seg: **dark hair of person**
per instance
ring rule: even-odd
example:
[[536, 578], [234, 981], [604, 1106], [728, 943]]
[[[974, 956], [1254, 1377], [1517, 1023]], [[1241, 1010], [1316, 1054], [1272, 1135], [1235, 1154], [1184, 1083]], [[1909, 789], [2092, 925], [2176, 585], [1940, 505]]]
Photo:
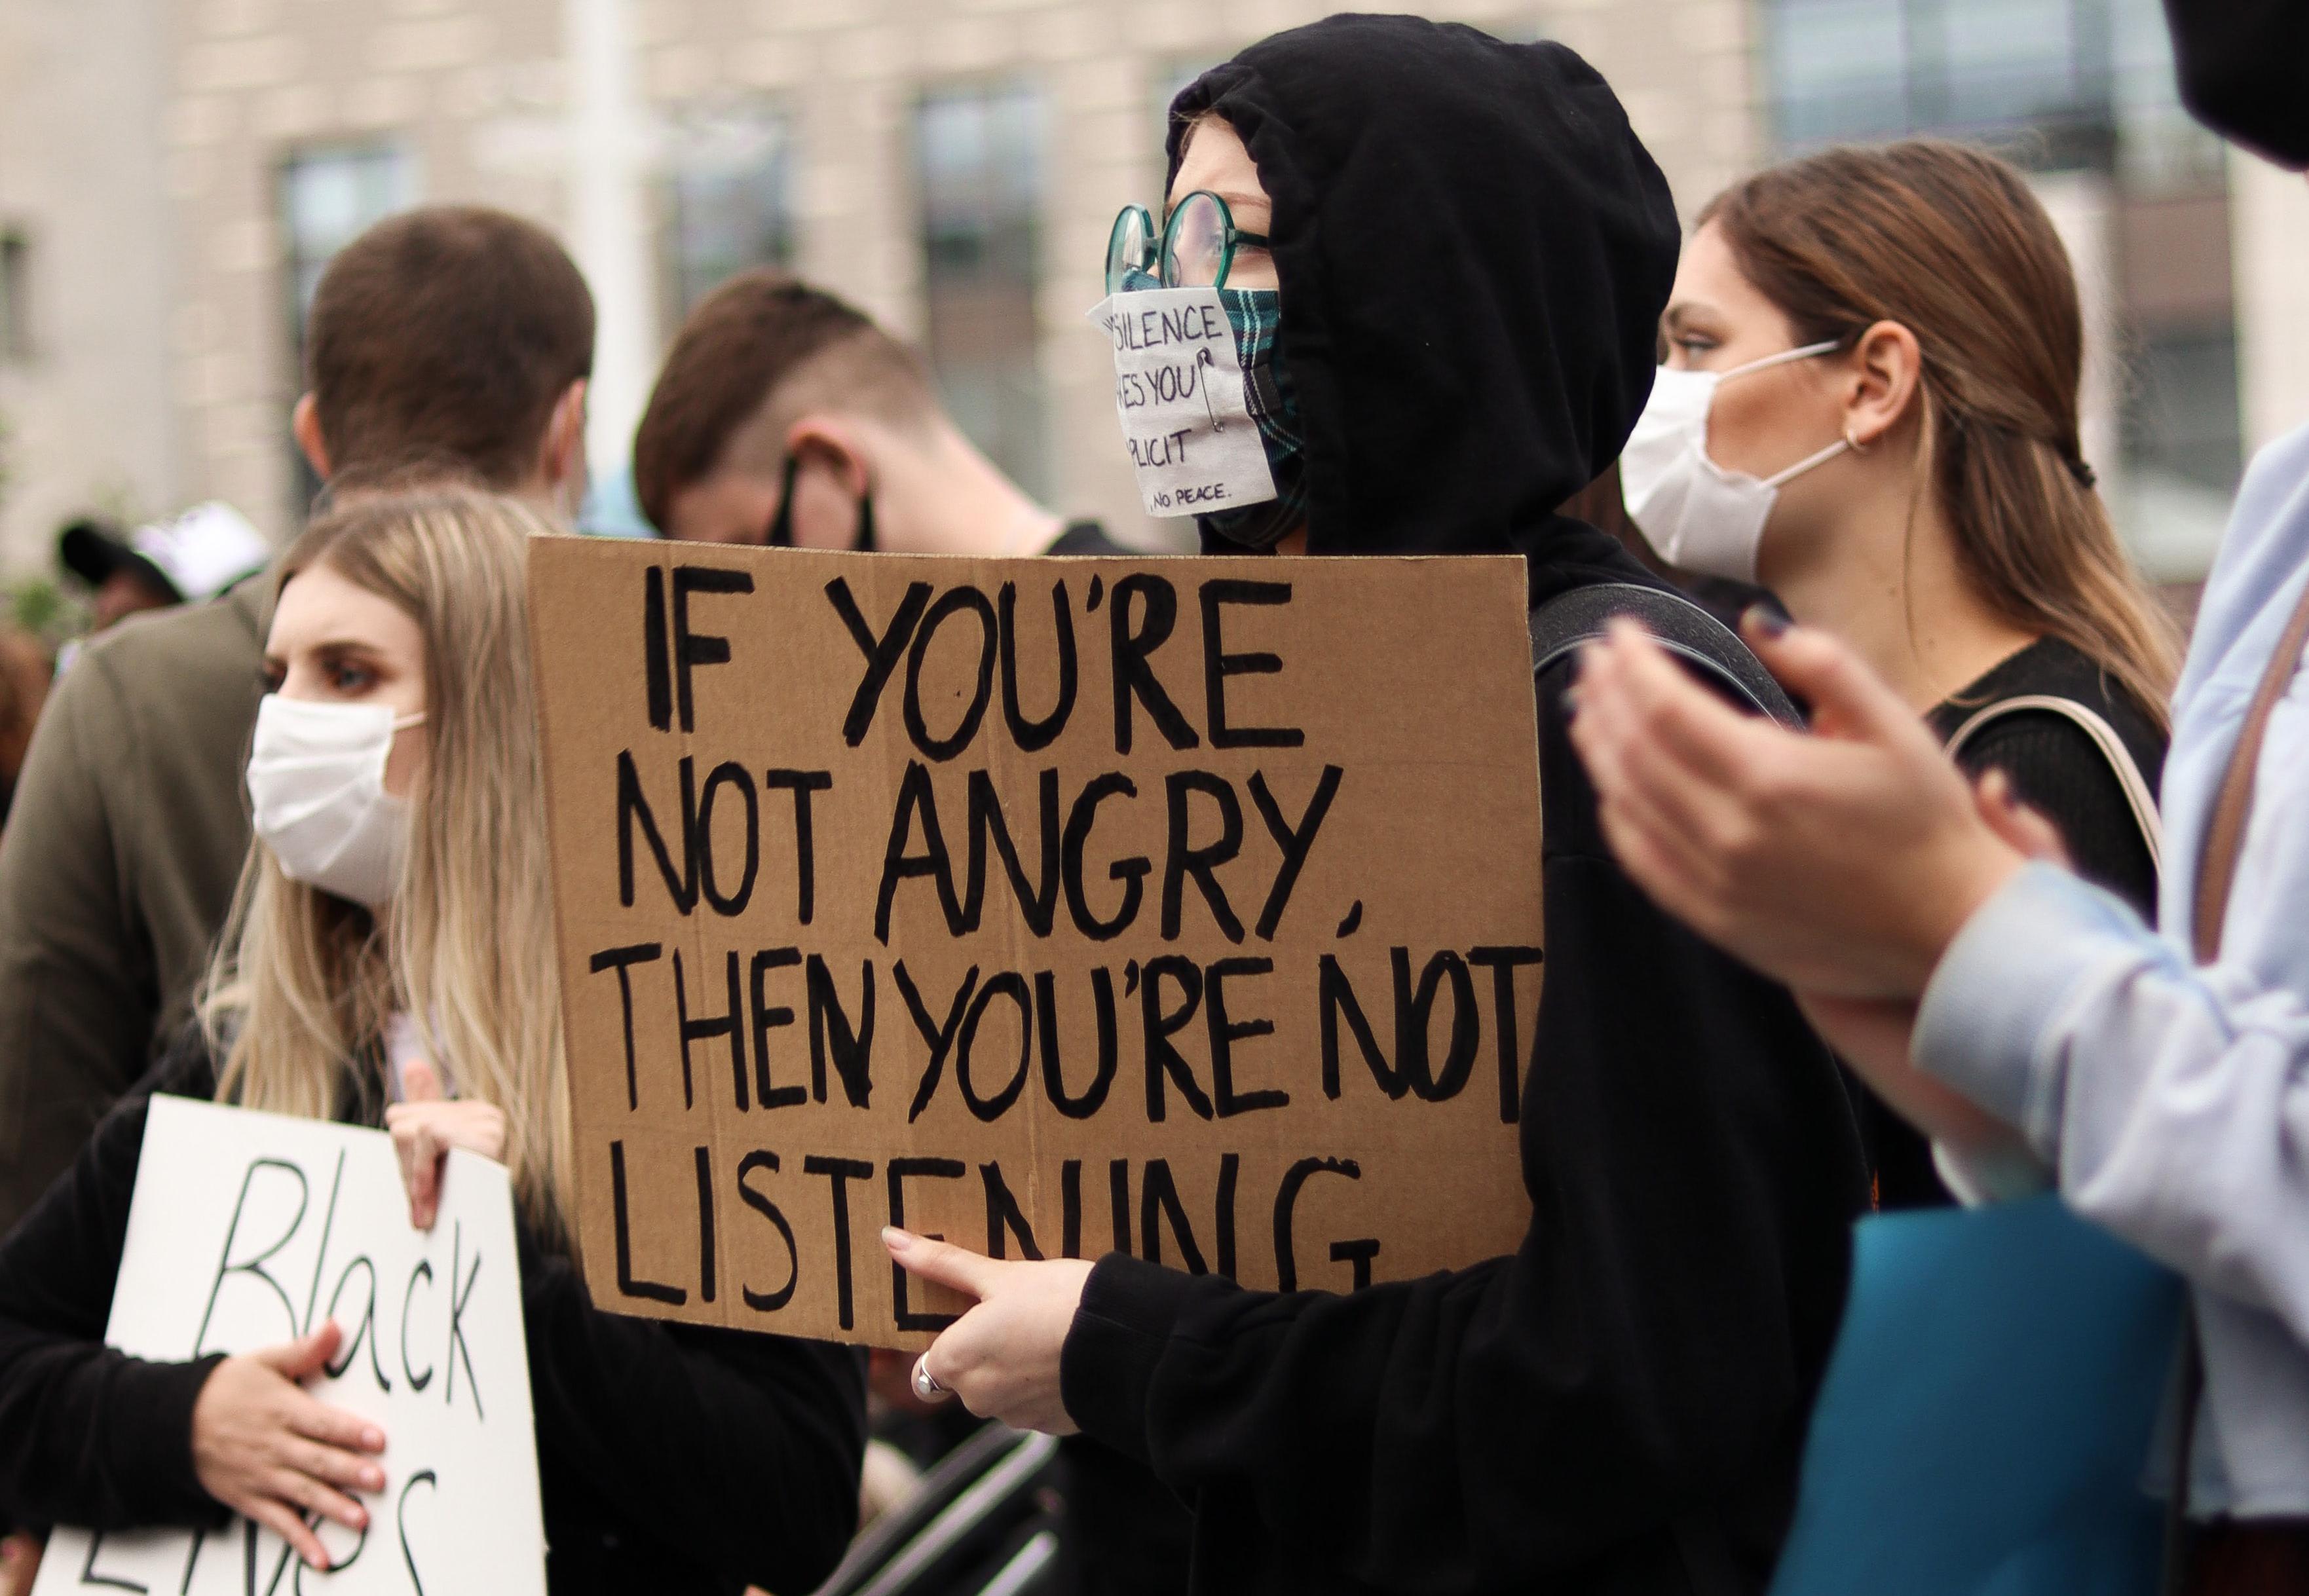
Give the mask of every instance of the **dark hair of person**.
[[1879, 321], [1905, 325], [1920, 345], [1924, 437], [1918, 469], [1952, 528], [1959, 568], [1982, 599], [2014, 625], [2067, 642], [2099, 666], [2157, 725], [2166, 726], [2182, 648], [2177, 629], [2123, 551], [2080, 447], [2079, 403], [2084, 329], [2071, 263], [2049, 217], [2016, 168], [1986, 152], [1942, 141], [1910, 140], [1875, 149], [1836, 149], [1763, 170], [1723, 192], [1700, 212], [1699, 224], [1718, 227], [1745, 277], [1791, 320], [1798, 343], [1853, 341]]
[[632, 460], [636, 495], [643, 514], [665, 531], [675, 496], [712, 471], [731, 438], [746, 423], [772, 408], [791, 418], [819, 404], [902, 420], [919, 418], [934, 404], [928, 378], [917, 355], [846, 301], [786, 273], [765, 268], [738, 274], [713, 289], [688, 314], [675, 339], [636, 434]]
[[431, 206], [400, 213], [368, 229], [332, 259], [318, 285], [307, 321], [306, 375], [333, 473], [422, 457], [454, 459], [493, 488], [517, 488], [532, 474], [556, 405], [572, 384], [591, 375], [595, 323], [592, 296], [575, 263], [549, 232], [520, 218], [486, 208]]

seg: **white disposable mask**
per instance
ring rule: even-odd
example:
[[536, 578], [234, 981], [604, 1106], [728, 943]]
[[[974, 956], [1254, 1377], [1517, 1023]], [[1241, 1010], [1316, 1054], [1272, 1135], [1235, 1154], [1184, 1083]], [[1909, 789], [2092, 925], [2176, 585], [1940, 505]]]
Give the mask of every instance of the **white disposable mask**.
[[1724, 381], [1830, 351], [1839, 346], [1829, 341], [1777, 353], [1723, 372], [1658, 369], [1649, 398], [1621, 455], [1621, 479], [1628, 512], [1660, 557], [1685, 570], [1754, 582], [1761, 536], [1782, 486], [1850, 447], [1842, 438], [1767, 479], [1721, 468], [1707, 453], [1708, 426], [1716, 389]]
[[396, 719], [387, 706], [292, 700], [274, 693], [261, 700], [247, 774], [255, 833], [273, 853], [288, 877], [374, 910], [391, 902], [398, 882], [407, 829], [406, 805], [384, 790], [385, 770], [397, 730], [424, 722], [423, 712]]

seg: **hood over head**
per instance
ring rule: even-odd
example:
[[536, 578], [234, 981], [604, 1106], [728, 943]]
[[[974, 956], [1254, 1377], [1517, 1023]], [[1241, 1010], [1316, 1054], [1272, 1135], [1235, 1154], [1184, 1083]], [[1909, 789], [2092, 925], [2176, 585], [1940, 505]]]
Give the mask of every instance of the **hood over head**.
[[2166, 0], [2166, 12], [2172, 36], [2181, 98], [2189, 110], [2211, 129], [2279, 164], [2296, 170], [2309, 168], [2309, 95], [2304, 95], [2303, 74], [2309, 66], [2309, 8], [2297, 0]]
[[1672, 287], [1681, 234], [1667, 185], [1605, 82], [1575, 53], [1555, 43], [1509, 44], [1467, 27], [1403, 16], [1341, 15], [1273, 36], [1200, 76], [1173, 100], [1169, 146], [1171, 175], [1198, 116], [1223, 116], [1244, 140], [1274, 206], [1269, 235], [1280, 284], [1280, 355], [1298, 393], [1308, 460], [1310, 553], [1526, 553], [1532, 556], [1535, 600], [1580, 580], [1566, 566], [1599, 564], [1624, 581], [1632, 568], [1610, 539], [1555, 513], [1616, 458], [1651, 388], [1659, 319]]

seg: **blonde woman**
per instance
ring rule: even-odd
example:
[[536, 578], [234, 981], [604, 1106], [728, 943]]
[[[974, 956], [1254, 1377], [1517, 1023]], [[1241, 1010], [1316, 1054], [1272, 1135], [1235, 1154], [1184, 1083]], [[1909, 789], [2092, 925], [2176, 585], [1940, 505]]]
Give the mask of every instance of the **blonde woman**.
[[569, 1257], [570, 1137], [523, 591], [526, 539], [553, 529], [511, 499], [448, 490], [358, 501], [315, 523], [282, 559], [249, 775], [257, 835], [194, 1029], [100, 1127], [78, 1161], [0, 1249], [0, 1520], [107, 1528], [211, 1523], [229, 1508], [280, 1533], [316, 1568], [328, 1562], [310, 1520], [363, 1528], [387, 1436], [301, 1388], [337, 1350], [334, 1326], [269, 1351], [178, 1365], [133, 1360], [101, 1344], [152, 1090], [297, 1115], [391, 1127], [402, 1157], [415, 1224], [431, 1225], [445, 1150], [460, 1145], [506, 1163], [515, 1189], [527, 1338], [552, 1592], [809, 1590], [837, 1561], [855, 1522], [863, 1431], [863, 1368], [837, 1348], [618, 1317], [594, 1310]]

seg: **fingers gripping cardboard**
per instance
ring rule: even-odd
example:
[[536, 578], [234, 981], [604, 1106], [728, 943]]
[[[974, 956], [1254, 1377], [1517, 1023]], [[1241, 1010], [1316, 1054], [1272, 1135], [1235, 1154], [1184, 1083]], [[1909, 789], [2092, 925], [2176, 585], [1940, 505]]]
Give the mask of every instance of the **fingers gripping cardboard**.
[[534, 549], [532, 595], [588, 1280], [598, 1304], [628, 1312], [898, 1347], [920, 1345], [966, 1303], [895, 1272], [876, 1238], [886, 1221], [1007, 1257], [1095, 1256], [1111, 1248], [1262, 1288], [1345, 1290], [1510, 1252], [1528, 1224], [1515, 1126], [1541, 984], [1539, 806], [1520, 560], [984, 560], [586, 543], [571, 539]]

